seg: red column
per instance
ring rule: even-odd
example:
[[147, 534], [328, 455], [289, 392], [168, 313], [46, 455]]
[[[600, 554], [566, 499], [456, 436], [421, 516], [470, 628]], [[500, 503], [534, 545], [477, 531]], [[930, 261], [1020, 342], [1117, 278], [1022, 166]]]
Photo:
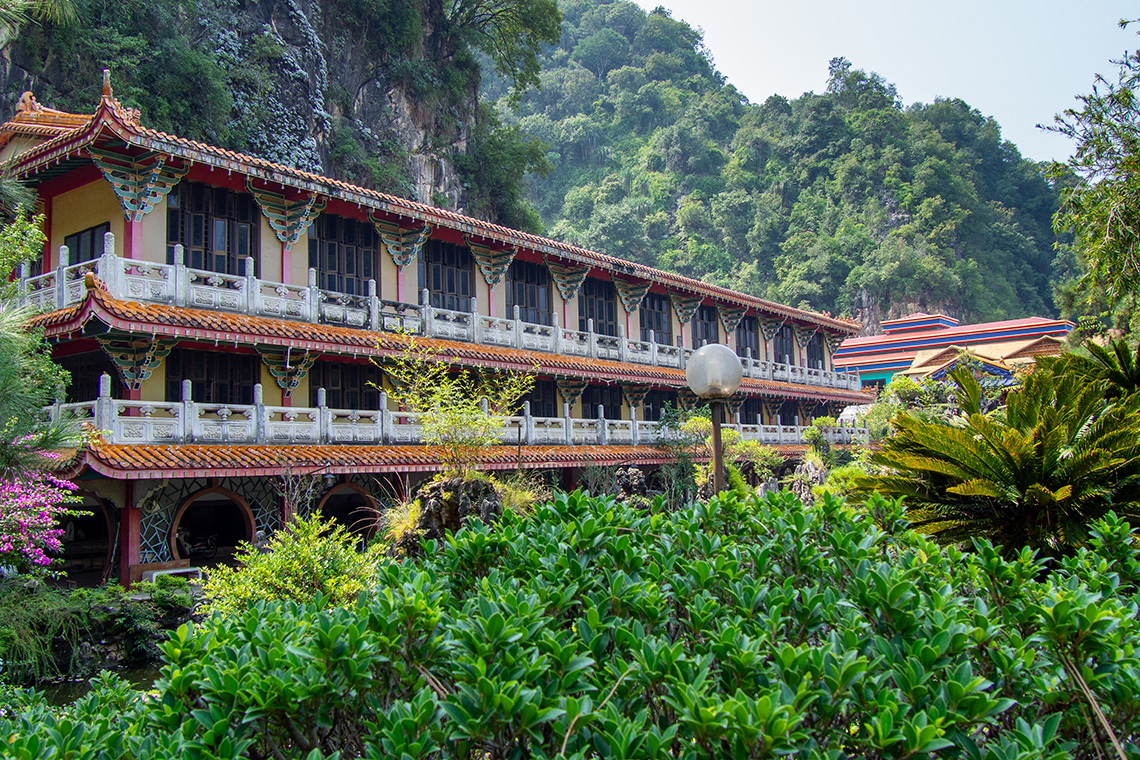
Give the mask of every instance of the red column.
[[127, 480], [125, 503], [120, 515], [120, 584], [129, 588], [130, 582], [130, 566], [139, 564], [140, 560], [141, 520], [141, 510], [134, 505], [133, 482]]
[[405, 292], [405, 268], [397, 266], [396, 287], [396, 300], [402, 303], [406, 302], [404, 294]]
[[124, 246], [125, 257], [129, 259], [143, 259], [142, 226], [141, 221], [128, 220], [125, 224], [125, 241]]

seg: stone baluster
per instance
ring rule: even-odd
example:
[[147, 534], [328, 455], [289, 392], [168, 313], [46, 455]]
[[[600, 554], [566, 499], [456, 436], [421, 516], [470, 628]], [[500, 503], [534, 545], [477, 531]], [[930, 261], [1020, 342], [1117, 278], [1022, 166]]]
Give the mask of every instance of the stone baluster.
[[377, 285], [375, 279], [371, 278], [367, 281], [368, 323], [370, 330], [377, 331], [382, 328], [382, 321], [381, 310], [379, 300], [377, 293]]
[[592, 358], [597, 358], [598, 354], [597, 341], [597, 337], [594, 331], [594, 320], [588, 317], [587, 322], [588, 348], [588, 355]]
[[332, 415], [327, 405], [327, 390], [323, 387], [318, 387], [317, 392], [318, 422], [318, 441], [321, 443], [334, 443], [332, 429]]
[[558, 314], [555, 311], [552, 315], [552, 339], [551, 352], [559, 356], [562, 352], [562, 331]]
[[637, 408], [631, 404], [629, 408], [631, 413], [629, 413], [631, 428], [631, 434], [632, 444], [635, 446], [639, 445], [640, 441], [640, 436], [639, 425], [637, 417]]
[[101, 373], [99, 380], [99, 392], [94, 411], [94, 423], [97, 430], [110, 432], [110, 443], [117, 443], [117, 432], [115, 428], [115, 402], [111, 395], [111, 387], [112, 377], [107, 373]]
[[67, 291], [66, 287], [65, 270], [69, 265], [70, 253], [67, 245], [60, 245], [58, 252], [58, 260], [56, 273], [55, 302], [55, 308], [61, 308], [66, 305]]
[[528, 400], [523, 402], [523, 444], [528, 445], [533, 445], [535, 438], [535, 424], [531, 409], [531, 402]]
[[192, 399], [192, 382], [189, 378], [182, 381], [181, 391], [183, 430], [183, 438], [185, 442], [193, 443], [197, 439], [198, 429], [198, 417], [194, 403]]
[[650, 355], [650, 364], [654, 366], [658, 366], [658, 345], [656, 339], [655, 330], [650, 330], [648, 334], [649, 349]]
[[309, 311], [308, 320], [314, 324], [320, 322], [321, 308], [321, 295], [317, 283], [317, 270], [309, 267], [307, 276], [308, 298]]
[[567, 445], [574, 445], [574, 436], [573, 419], [571, 415], [570, 404], [567, 402], [563, 402], [563, 419], [565, 439]]
[[477, 308], [477, 300], [474, 296], [469, 299], [469, 307], [468, 311], [469, 315], [470, 331], [470, 336], [466, 339], [480, 345], [484, 344], [481, 325]]
[[175, 306], [187, 306], [190, 302], [190, 278], [185, 262], [185, 247], [181, 244], [175, 244], [173, 254], [173, 297]]
[[419, 307], [421, 319], [423, 326], [422, 332], [425, 337], [434, 337], [436, 334], [434, 323], [434, 311], [430, 301], [430, 292], [426, 289], [421, 289], [419, 296]]
[[255, 274], [254, 258], [251, 256], [246, 256], [243, 261], [243, 272], [245, 280], [246, 300], [246, 313], [250, 315], [259, 315], [261, 312], [261, 290]]
[[513, 307], [513, 328], [512, 347], [523, 349], [523, 324], [520, 317], [521, 313], [520, 306], [516, 303]]
[[744, 373], [746, 377], [753, 377], [754, 375], [755, 362], [753, 356], [751, 346], [746, 349], [746, 355], [743, 363]]
[[391, 428], [392, 424], [391, 419], [391, 414], [387, 408], [387, 393], [382, 390], [379, 394], [378, 407], [380, 414], [380, 418], [379, 422], [380, 428], [379, 435], [377, 440], [382, 444], [386, 444], [390, 443], [392, 437]]
[[626, 331], [624, 325], [618, 325], [619, 349], [619, 360], [622, 362], [628, 362], [628, 342], [626, 338]]
[[96, 266], [97, 275], [109, 293], [117, 299], [125, 298], [127, 294], [124, 285], [124, 276], [121, 263], [115, 252], [115, 235], [109, 232], [103, 235], [103, 249], [101, 253], [99, 262]]
[[600, 404], [597, 407], [597, 418], [598, 438], [597, 443], [600, 445], [608, 445], [609, 432], [607, 422], [604, 411], [604, 406]]
[[263, 387], [261, 383], [256, 383], [253, 388], [254, 418], [255, 442], [261, 446], [269, 442], [269, 426], [268, 413], [263, 401]]

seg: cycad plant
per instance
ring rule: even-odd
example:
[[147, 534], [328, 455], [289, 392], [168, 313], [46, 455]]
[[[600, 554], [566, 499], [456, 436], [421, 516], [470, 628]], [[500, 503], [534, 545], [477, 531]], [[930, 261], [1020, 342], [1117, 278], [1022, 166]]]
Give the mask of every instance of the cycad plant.
[[855, 491], [902, 498], [908, 515], [918, 529], [945, 543], [983, 536], [1013, 552], [1024, 545], [1057, 555], [1083, 543], [1087, 523], [1111, 511], [1130, 517], [1140, 516], [1140, 393], [1106, 399], [1103, 382], [1090, 382], [1087, 376], [1054, 365], [1029, 375], [1022, 387], [1009, 393], [1002, 415], [984, 415], [979, 411], [980, 388], [971, 373], [958, 371], [950, 376], [961, 392], [963, 415], [948, 425], [925, 421], [906, 414], [894, 419], [895, 432], [870, 459], [883, 468], [883, 474], [856, 478]]

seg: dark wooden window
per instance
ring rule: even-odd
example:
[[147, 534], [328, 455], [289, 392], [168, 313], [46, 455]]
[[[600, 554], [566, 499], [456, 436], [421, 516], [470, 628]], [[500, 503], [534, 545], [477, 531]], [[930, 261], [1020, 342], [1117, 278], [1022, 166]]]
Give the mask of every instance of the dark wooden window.
[[616, 289], [613, 283], [596, 278], [587, 277], [578, 295], [579, 331], [587, 331], [587, 319], [594, 319], [594, 331], [598, 334], [616, 337], [618, 335], [616, 311]]
[[604, 418], [612, 420], [620, 419], [622, 415], [622, 408], [625, 403], [623, 395], [620, 388], [612, 386], [591, 385], [587, 387], [582, 396], [583, 410], [582, 418], [586, 419], [597, 418], [597, 408], [600, 403], [604, 408]]
[[671, 305], [667, 295], [653, 292], [646, 294], [639, 308], [640, 316], [641, 341], [649, 341], [649, 331], [654, 331], [655, 342], [660, 345], [673, 345], [672, 330]]
[[474, 295], [474, 260], [468, 248], [440, 241], [430, 240], [424, 244], [419, 261], [419, 282], [430, 291], [430, 306], [457, 311], [472, 311], [470, 300]]
[[525, 322], [548, 326], [552, 324], [551, 313], [550, 284], [549, 272], [544, 265], [522, 261], [514, 261], [508, 269], [506, 280], [507, 294], [506, 303], [509, 316], [513, 316], [515, 305], [520, 307], [520, 319]]
[[318, 389], [323, 387], [326, 391], [326, 406], [336, 409], [363, 410], [369, 411], [377, 409], [379, 404], [379, 385], [382, 381], [382, 374], [378, 367], [371, 364], [354, 364], [335, 362], [317, 362], [309, 371], [310, 405], [315, 408], [318, 404]]
[[783, 425], [793, 425], [797, 424], [797, 416], [799, 413], [799, 405], [797, 401], [793, 400], [788, 400], [781, 405], [778, 416], [778, 424]]
[[660, 421], [662, 411], [667, 404], [674, 409], [678, 408], [679, 404], [677, 392], [668, 390], [651, 390], [647, 394], [643, 402], [643, 419], [647, 421]]
[[[531, 403], [531, 416], [536, 417], [561, 417], [561, 398], [553, 380], [537, 380], [529, 394], [523, 399]], [[521, 404], [519, 414], [522, 412]]]
[[98, 350], [60, 357], [55, 360], [61, 367], [70, 373], [70, 381], [65, 396], [65, 403], [75, 403], [91, 401], [98, 397], [100, 376], [105, 372], [111, 376], [111, 394], [113, 398], [122, 398], [122, 386], [121, 377], [114, 363], [104, 351]]
[[244, 274], [244, 259], [252, 255], [257, 275], [258, 228], [258, 213], [255, 202], [251, 196], [200, 183], [182, 182], [167, 197], [167, 226], [168, 264], [173, 262], [174, 245], [180, 243], [185, 247], [185, 264], [192, 268], [237, 275]]
[[762, 420], [764, 410], [762, 400], [757, 398], [747, 398], [743, 403], [740, 411], [742, 424], [750, 425], [763, 423], [758, 423], [758, 419]]
[[760, 348], [760, 334], [757, 317], [750, 315], [745, 315], [736, 329], [736, 353], [742, 357], [748, 356], [748, 349], [751, 349], [753, 359], [759, 360], [763, 358]]
[[705, 343], [719, 343], [718, 312], [714, 305], [706, 305], [699, 306], [692, 320], [692, 330], [693, 348], [699, 348]]
[[811, 339], [806, 347], [808, 367], [815, 369], [821, 368], [824, 357], [824, 348], [823, 335], [817, 332]]
[[309, 266], [318, 272], [318, 287], [331, 292], [361, 295], [367, 294], [367, 281], [376, 277], [377, 268], [378, 238], [375, 228], [370, 224], [334, 215], [325, 214], [309, 226], [308, 237]]
[[773, 340], [773, 353], [772, 360], [779, 363], [794, 363], [795, 352], [794, 349], [794, 334], [791, 325], [783, 325], [776, 334]]
[[64, 242], [69, 251], [69, 264], [75, 264], [92, 260], [102, 256], [104, 235], [110, 231], [110, 223], [103, 223], [65, 237]]
[[192, 400], [199, 403], [242, 404], [248, 405], [253, 403], [253, 387], [260, 379], [260, 360], [256, 355], [240, 354], [218, 351], [175, 349], [166, 360], [166, 401], [181, 401], [181, 385], [184, 378], [192, 381]]

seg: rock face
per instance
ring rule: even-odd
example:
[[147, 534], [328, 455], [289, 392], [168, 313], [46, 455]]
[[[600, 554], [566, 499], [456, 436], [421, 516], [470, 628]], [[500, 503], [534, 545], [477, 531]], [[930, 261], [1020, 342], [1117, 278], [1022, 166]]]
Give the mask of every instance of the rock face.
[[[21, 92], [31, 89], [46, 106], [87, 113], [97, 104], [100, 67], [111, 66], [116, 95], [128, 105], [141, 107], [144, 124], [314, 172], [464, 212], [467, 201], [455, 157], [466, 152], [475, 112], [477, 73], [472, 81], [469, 68], [454, 77], [460, 81], [440, 84], [440, 69], [448, 65], [431, 38], [439, 24], [441, 5], [431, 0], [404, 0], [390, 5], [352, 0], [196, 0], [150, 0], [144, 12], [121, 0], [106, 0], [102, 18], [81, 18], [81, 24], [100, 31], [63, 31], [31, 26], [5, 40], [0, 29], [0, 79], [3, 83], [2, 109], [9, 114]], [[113, 51], [107, 41], [148, 50], [133, 59]], [[184, 51], [182, 67], [170, 64], [170, 50]]]
[[491, 481], [480, 479], [449, 478], [430, 482], [420, 490], [418, 497], [421, 502], [421, 514], [418, 527], [420, 533], [425, 540], [442, 539], [448, 531], [457, 532], [468, 520], [477, 519], [488, 525], [498, 520], [502, 513], [502, 500]]

